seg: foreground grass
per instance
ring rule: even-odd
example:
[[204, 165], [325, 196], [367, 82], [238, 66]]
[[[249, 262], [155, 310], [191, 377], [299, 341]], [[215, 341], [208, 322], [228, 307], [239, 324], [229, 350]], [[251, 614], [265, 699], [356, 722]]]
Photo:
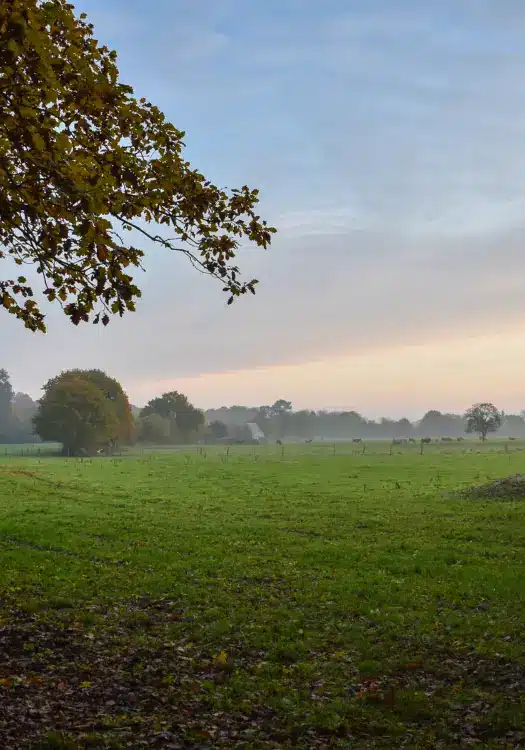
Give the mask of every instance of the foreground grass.
[[2, 593], [0, 738], [4, 747], [293, 747], [523, 747], [525, 740], [525, 652], [522, 639], [524, 618], [525, 505], [517, 501], [471, 501], [452, 491], [522, 470], [523, 455], [476, 454], [367, 456], [289, 453], [282, 456], [270, 449], [230, 456], [183, 454], [89, 461], [14, 459], [0, 462], [0, 589]]

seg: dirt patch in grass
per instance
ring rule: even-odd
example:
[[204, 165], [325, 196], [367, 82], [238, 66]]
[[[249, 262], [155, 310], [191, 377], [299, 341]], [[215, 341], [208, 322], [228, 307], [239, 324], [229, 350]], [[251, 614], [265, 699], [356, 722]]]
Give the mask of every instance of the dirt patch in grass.
[[525, 474], [517, 474], [512, 476], [507, 477], [496, 480], [484, 485], [472, 487], [462, 493], [464, 496], [476, 499], [517, 500], [525, 500]]
[[27, 477], [41, 481], [45, 482], [44, 483], [56, 486], [60, 486], [60, 484], [44, 478], [36, 472], [26, 470], [22, 470], [2, 467], [1, 466], [0, 471], [4, 474], [17, 477], [18, 476], [22, 476]]

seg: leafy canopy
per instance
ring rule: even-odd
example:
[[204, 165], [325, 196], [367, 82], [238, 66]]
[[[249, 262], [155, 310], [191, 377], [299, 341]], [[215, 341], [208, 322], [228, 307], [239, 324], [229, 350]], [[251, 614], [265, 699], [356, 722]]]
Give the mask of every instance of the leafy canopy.
[[[132, 277], [133, 269], [142, 268], [143, 251], [124, 239], [127, 231], [185, 255], [197, 269], [222, 281], [230, 304], [236, 296], [255, 291], [255, 279], [243, 283], [234, 262], [239, 243], [246, 239], [266, 249], [275, 230], [255, 213], [259, 192], [244, 186], [229, 193], [211, 184], [183, 158], [183, 133], [167, 121], [160, 110], [144, 99], [136, 100], [131, 87], [120, 83], [115, 52], [98, 44], [84, 13], [77, 17], [73, 6], [64, 0], [2, 0], [0, 7], [0, 258], [11, 258], [17, 266], [33, 265], [40, 275], [46, 299], [59, 302], [74, 325], [84, 321], [108, 323], [111, 315], [133, 310], [140, 291]], [[18, 276], [0, 281], [0, 303], [32, 330], [45, 331], [45, 316], [34, 298], [34, 293], [21, 269]], [[148, 224], [155, 224], [157, 229], [148, 231]]]
[[129, 402], [120, 384], [100, 370], [84, 370], [77, 369], [64, 372], [47, 382], [43, 387], [44, 393], [34, 420], [35, 430], [43, 440], [62, 442], [66, 454], [75, 455], [84, 452], [92, 452], [103, 447], [113, 446], [121, 442], [129, 442], [133, 436], [134, 425]]
[[115, 411], [101, 390], [87, 380], [75, 375], [57, 379], [46, 391], [34, 420], [36, 432], [45, 440], [61, 442], [65, 453], [69, 455], [77, 455], [83, 452], [93, 452], [106, 443], [117, 427], [118, 422]]
[[466, 432], [471, 433], [478, 433], [483, 441], [485, 440], [488, 433], [497, 431], [501, 425], [503, 420], [503, 416], [499, 410], [491, 403], [478, 403], [469, 408], [465, 414], [466, 428]]
[[177, 432], [180, 432], [184, 438], [188, 438], [190, 434], [199, 430], [204, 424], [205, 420], [204, 413], [191, 404], [186, 396], [176, 391], [172, 391], [150, 400], [141, 413], [141, 419], [154, 414], [170, 421], [171, 427], [171, 438], [175, 439]]

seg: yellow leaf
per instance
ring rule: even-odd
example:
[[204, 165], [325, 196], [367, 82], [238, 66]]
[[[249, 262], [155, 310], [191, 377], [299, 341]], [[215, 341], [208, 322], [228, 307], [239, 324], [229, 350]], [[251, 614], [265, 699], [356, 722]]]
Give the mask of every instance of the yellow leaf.
[[215, 663], [222, 665], [226, 665], [228, 658], [227, 652], [223, 650], [221, 650], [214, 658]]

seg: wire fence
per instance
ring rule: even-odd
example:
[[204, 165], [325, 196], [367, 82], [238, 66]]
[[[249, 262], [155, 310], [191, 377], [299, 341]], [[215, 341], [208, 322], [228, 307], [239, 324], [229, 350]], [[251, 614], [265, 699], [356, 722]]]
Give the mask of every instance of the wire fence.
[[[285, 442], [281, 444], [251, 445], [244, 444], [224, 445], [141, 445], [125, 446], [110, 455], [114, 458], [155, 455], [169, 456], [171, 454], [226, 459], [230, 457], [252, 456], [262, 458], [308, 457], [337, 456], [398, 456], [479, 454], [510, 453], [525, 452], [525, 439], [496, 439], [483, 442], [472, 440], [446, 442], [436, 441], [431, 443], [411, 442], [399, 444], [395, 442], [375, 440], [358, 442], [347, 441]], [[9, 444], [0, 445], [0, 458], [19, 458], [26, 457], [37, 458], [62, 457], [62, 446], [57, 443], [37, 443], [33, 444]], [[107, 459], [106, 454], [96, 457], [101, 460]]]
[[57, 443], [25, 443], [21, 444], [0, 444], [0, 457], [21, 457], [25, 456], [30, 457], [43, 456], [55, 456], [60, 455], [62, 448], [61, 444]]
[[284, 443], [280, 445], [231, 445], [225, 446], [211, 445], [189, 446], [136, 446], [127, 451], [128, 454], [159, 454], [182, 453], [188, 455], [198, 455], [203, 458], [212, 457], [246, 456], [250, 455], [262, 457], [325, 456], [387, 456], [450, 455], [487, 454], [525, 452], [525, 440], [508, 441], [498, 440], [480, 442], [475, 441], [419, 443], [405, 443], [400, 445], [389, 441], [373, 441], [354, 443], [349, 441], [306, 443]]

